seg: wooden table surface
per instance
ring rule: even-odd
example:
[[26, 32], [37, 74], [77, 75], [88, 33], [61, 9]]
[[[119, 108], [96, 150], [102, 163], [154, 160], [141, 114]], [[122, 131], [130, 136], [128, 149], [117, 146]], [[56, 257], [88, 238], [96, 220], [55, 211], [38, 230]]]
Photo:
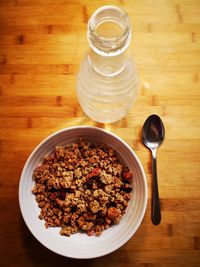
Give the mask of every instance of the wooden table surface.
[[[163, 0], [119, 1], [43, 0], [39, 1], [27, 0], [0, 0], [0, 196], [0, 266], [88, 266], [92, 267], [168, 266], [200, 266], [200, 104], [200, 0]], [[18, 185], [22, 169], [27, 158], [36, 145], [47, 136], [57, 130], [74, 125], [92, 125], [107, 129], [121, 137], [135, 150], [143, 165], [146, 173], [149, 190], [148, 207], [142, 224], [134, 236], [123, 247], [107, 256], [90, 260], [74, 260], [57, 255], [43, 247], [32, 235], [27, 228], [21, 216], [18, 201]], [[141, 84], [141, 90], [138, 100], [124, 119], [112, 124], [95, 123], [82, 112], [76, 97], [76, 75], [81, 61], [88, 47], [86, 36], [86, 28], [88, 19], [95, 9], [104, 4], [115, 4], [124, 8], [129, 14], [133, 27], [133, 36], [130, 51], [134, 56], [138, 66]], [[160, 115], [164, 122], [166, 130], [166, 138], [158, 153], [158, 170], [162, 215], [162, 223], [158, 226], [152, 225], [150, 217], [151, 183], [150, 153], [141, 143], [141, 129], [146, 117], [153, 113]]]

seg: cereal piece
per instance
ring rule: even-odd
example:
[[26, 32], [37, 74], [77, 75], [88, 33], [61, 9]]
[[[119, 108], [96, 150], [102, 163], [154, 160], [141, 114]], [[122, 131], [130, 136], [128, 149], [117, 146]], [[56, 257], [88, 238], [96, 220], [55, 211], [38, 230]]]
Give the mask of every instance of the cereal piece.
[[63, 221], [66, 225], [70, 220], [70, 215], [68, 214], [66, 215], [64, 215], [63, 217]]
[[80, 168], [78, 168], [74, 170], [74, 174], [76, 178], [81, 178], [82, 176], [82, 172]]
[[116, 177], [114, 177], [114, 187], [117, 188], [122, 188], [120, 187], [124, 184], [123, 183], [120, 178]]
[[78, 232], [78, 228], [77, 227], [67, 226], [63, 226], [61, 230], [60, 229], [60, 233], [61, 235], [70, 236], [70, 235]]
[[92, 212], [93, 213], [97, 213], [100, 209], [100, 203], [96, 200], [92, 201], [89, 205], [90, 209]]
[[72, 179], [69, 177], [64, 177], [60, 182], [61, 187], [66, 188], [70, 188], [72, 184]]
[[80, 193], [82, 192], [77, 190], [75, 193], [75, 197], [78, 198], [80, 198], [82, 193]]
[[85, 203], [83, 202], [81, 202], [77, 204], [77, 209], [82, 212], [82, 213], [87, 211], [87, 208]]
[[94, 223], [92, 222], [85, 222], [81, 227], [82, 230], [86, 231], [91, 230], [94, 225]]
[[113, 192], [114, 185], [112, 184], [108, 185], [106, 185], [104, 189], [106, 193], [111, 194], [112, 190]]
[[103, 230], [104, 230], [104, 226], [97, 225], [94, 230], [96, 235], [96, 236], [100, 236]]
[[107, 184], [111, 184], [113, 182], [113, 178], [112, 175], [108, 174], [104, 172], [100, 179], [102, 183]]
[[97, 198], [100, 196], [100, 190], [95, 190], [93, 194], [94, 197]]
[[82, 227], [82, 226], [85, 222], [85, 218], [82, 216], [81, 215], [77, 221], [79, 226]]
[[119, 209], [112, 207], [110, 208], [109, 208], [107, 212], [108, 218], [113, 219], [117, 218], [120, 214], [121, 212]]

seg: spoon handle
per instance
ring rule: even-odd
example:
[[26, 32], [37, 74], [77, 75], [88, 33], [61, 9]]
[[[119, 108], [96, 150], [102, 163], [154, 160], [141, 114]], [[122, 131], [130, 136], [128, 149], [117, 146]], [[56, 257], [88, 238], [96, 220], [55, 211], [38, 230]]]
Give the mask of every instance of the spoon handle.
[[156, 158], [156, 149], [150, 151], [152, 151], [152, 172], [153, 176], [152, 191], [152, 214], [151, 212], [152, 220], [153, 224], [158, 225], [160, 223], [161, 219], [161, 215], [160, 206], [159, 197], [158, 186], [157, 175]]

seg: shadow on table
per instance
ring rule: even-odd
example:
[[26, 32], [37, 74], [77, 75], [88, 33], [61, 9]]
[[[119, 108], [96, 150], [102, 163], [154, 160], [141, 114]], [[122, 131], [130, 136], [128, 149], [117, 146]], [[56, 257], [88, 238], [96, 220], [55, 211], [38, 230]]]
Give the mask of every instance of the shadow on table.
[[[60, 266], [65, 266], [76, 267], [80, 266], [82, 267], [86, 266], [88, 267], [93, 266], [97, 267], [104, 266], [104, 267], [109, 266], [113, 266], [114, 263], [127, 262], [128, 258], [127, 251], [121, 248], [114, 252], [108, 255], [99, 258], [93, 259], [83, 259], [85, 260], [77, 259], [73, 259], [61, 256], [49, 250], [39, 243], [31, 233], [25, 224], [21, 217], [20, 224], [20, 234], [22, 241], [24, 252], [26, 259], [26, 263], [30, 262], [30, 266], [36, 266], [38, 267], [43, 266], [54, 267], [58, 265], [63, 264]], [[123, 248], [126, 246], [125, 244]]]

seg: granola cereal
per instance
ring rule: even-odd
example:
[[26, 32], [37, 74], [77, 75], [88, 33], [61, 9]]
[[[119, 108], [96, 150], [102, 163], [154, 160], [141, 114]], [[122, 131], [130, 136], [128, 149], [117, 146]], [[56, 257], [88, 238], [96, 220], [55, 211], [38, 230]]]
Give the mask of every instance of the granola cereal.
[[98, 236], [106, 229], [114, 224], [118, 224], [126, 209], [131, 196], [132, 186], [131, 187], [132, 175], [130, 170], [120, 162], [116, 152], [110, 147], [105, 144], [94, 144], [80, 138], [76, 143], [71, 144], [64, 146], [57, 146], [51, 154], [44, 156], [43, 163], [34, 170], [33, 177], [35, 184], [32, 191], [36, 196], [36, 200], [40, 209], [39, 219], [44, 219], [46, 227], [61, 227], [60, 234], [67, 236], [79, 232], [85, 232], [89, 236], [94, 235]]

